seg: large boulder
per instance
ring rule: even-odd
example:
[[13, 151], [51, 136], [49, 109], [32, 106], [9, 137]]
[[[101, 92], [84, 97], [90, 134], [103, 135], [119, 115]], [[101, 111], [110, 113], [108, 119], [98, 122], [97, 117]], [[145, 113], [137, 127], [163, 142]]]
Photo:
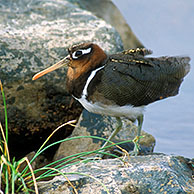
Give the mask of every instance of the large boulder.
[[[106, 52], [111, 53], [121, 51], [123, 48], [120, 36], [114, 28], [103, 20], [98, 18], [90, 12], [79, 8], [79, 6], [66, 0], [62, 1], [50, 0], [46, 1], [32, 0], [17, 0], [15, 1], [0, 1], [0, 78], [3, 83], [4, 91], [6, 96], [9, 127], [9, 142], [10, 150], [14, 155], [23, 156], [29, 151], [28, 148], [32, 150], [37, 149], [50, 133], [60, 124], [73, 119], [77, 119], [81, 113], [82, 107], [77, 103], [70, 103], [71, 98], [67, 93], [65, 89], [65, 79], [66, 69], [62, 69], [46, 76], [36, 81], [32, 81], [32, 76], [39, 71], [56, 62], [67, 55], [67, 48], [73, 44], [85, 41], [97, 42]], [[63, 138], [70, 134], [73, 128], [69, 126], [62, 129], [58, 132], [58, 137]], [[0, 121], [4, 123], [4, 114], [3, 103], [1, 99], [0, 106]]]
[[[104, 193], [117, 194], [146, 194], [150, 193], [155, 194], [163, 193], [170, 194], [179, 194], [194, 193], [194, 183], [192, 175], [192, 169], [190, 165], [191, 160], [181, 157], [169, 156], [161, 154], [159, 155], [155, 155], [131, 157], [123, 162], [118, 159], [112, 159], [96, 161], [85, 163], [85, 162], [70, 166], [67, 167], [61, 170], [65, 176], [56, 176], [53, 180], [46, 182], [42, 182], [38, 184], [40, 193], [43, 194], [69, 194], [73, 192], [72, 184], [79, 194], [87, 194], [91, 193], [98, 194]], [[68, 183], [71, 182], [71, 185]]]
[[140, 48], [145, 47], [142, 44], [134, 34], [117, 7], [114, 4], [111, 0], [71, 0], [71, 2], [76, 3], [81, 8], [90, 11], [98, 17], [103, 19], [104, 20], [108, 23], [115, 27], [115, 28], [119, 33], [120, 35], [125, 49], [133, 48], [137, 48], [138, 47]]

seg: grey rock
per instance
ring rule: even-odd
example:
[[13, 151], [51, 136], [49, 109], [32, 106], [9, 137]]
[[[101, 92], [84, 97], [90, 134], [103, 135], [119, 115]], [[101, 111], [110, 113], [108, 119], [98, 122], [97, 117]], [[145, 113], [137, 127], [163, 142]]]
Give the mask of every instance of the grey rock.
[[145, 194], [149, 193], [156, 194], [160, 193], [167, 194], [175, 194], [194, 193], [194, 182], [192, 176], [192, 171], [187, 164], [187, 159], [181, 158], [181, 157], [162, 155], [151, 155], [147, 156], [143, 156], [131, 157], [124, 162], [124, 163], [118, 159], [112, 159], [96, 161], [85, 163], [80, 163], [76, 165], [68, 166], [68, 168], [64, 168], [62, 171], [66, 177], [62, 176], [56, 176], [53, 180], [46, 182], [42, 182], [38, 183], [40, 194], [68, 194], [73, 193], [73, 189], [67, 181], [67, 178], [75, 188], [78, 193], [91, 193], [100, 194], [104, 193], [117, 194], [128, 194], [132, 193], [141, 194]]
[[[41, 144], [51, 132], [59, 125], [65, 122], [79, 117], [81, 113], [82, 109], [77, 103], [70, 107], [70, 103], [71, 97], [66, 93], [65, 86], [65, 78], [66, 68], [52, 73], [36, 81], [31, 80], [34, 74], [65, 57], [67, 53], [66, 49], [73, 44], [88, 41], [96, 42], [98, 44], [109, 53], [113, 53], [123, 50], [121, 39], [119, 35], [114, 28], [103, 20], [98, 18], [90, 12], [79, 8], [79, 6], [71, 3], [70, 1], [52, 0], [38, 1], [40, 0], [21, 0], [11, 1], [0, 1], [0, 79], [2, 80], [6, 96], [10, 135], [10, 146], [15, 154], [17, 152], [14, 149], [18, 147], [17, 151], [21, 151], [20, 155], [24, 155], [25, 147], [31, 147], [32, 150]], [[1, 100], [0, 105], [0, 121], [4, 124], [3, 104]], [[71, 127], [61, 130], [61, 138], [68, 135], [68, 131], [73, 128]]]
[[71, 2], [76, 3], [83, 9], [90, 11], [98, 17], [103, 19], [108, 23], [115, 27], [115, 28], [119, 33], [123, 42], [124, 48], [127, 49], [131, 48], [135, 48], [139, 47], [140, 48], [144, 47], [143, 45], [134, 34], [117, 7], [114, 4], [111, 0], [71, 0]]

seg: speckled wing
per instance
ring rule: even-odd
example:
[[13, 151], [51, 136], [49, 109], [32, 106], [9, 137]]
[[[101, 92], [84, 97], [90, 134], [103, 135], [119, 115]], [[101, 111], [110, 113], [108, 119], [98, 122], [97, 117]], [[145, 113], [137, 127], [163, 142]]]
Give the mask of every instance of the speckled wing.
[[131, 52], [127, 51], [109, 56], [108, 60], [105, 63], [104, 69], [99, 72], [97, 78], [93, 81], [96, 83], [95, 90], [101, 97], [101, 100], [103, 100], [102, 96], [107, 100], [111, 102], [121, 106], [129, 104], [136, 106], [146, 105], [155, 101], [166, 98], [170, 96], [174, 96], [178, 94], [179, 87], [185, 75], [189, 72], [190, 68], [189, 62], [191, 58], [187, 57], [158, 57], [160, 58], [145, 57], [145, 55], [152, 53], [148, 50], [144, 49], [145, 50], [139, 50], [139, 52]]

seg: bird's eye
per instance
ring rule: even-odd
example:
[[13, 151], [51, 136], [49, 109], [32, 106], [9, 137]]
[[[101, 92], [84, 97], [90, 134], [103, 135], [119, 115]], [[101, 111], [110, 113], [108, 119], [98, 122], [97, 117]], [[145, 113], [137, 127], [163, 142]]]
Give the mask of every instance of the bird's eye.
[[80, 50], [79, 50], [75, 52], [75, 56], [78, 57], [82, 55], [82, 51]]
[[72, 57], [73, 59], [77, 59], [82, 56], [90, 53], [91, 52], [91, 48], [86, 48], [88, 49], [82, 49], [75, 51], [72, 53]]
[[82, 50], [78, 50], [72, 53], [72, 58], [75, 59], [80, 58], [78, 57], [82, 56], [83, 53]]

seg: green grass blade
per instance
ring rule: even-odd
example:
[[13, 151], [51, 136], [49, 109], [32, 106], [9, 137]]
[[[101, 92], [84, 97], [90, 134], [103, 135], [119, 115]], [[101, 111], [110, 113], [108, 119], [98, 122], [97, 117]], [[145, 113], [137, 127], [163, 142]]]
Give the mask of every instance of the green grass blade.
[[[49, 148], [57, 144], [67, 141], [83, 138], [90, 138], [97, 139], [105, 141], [107, 141], [107, 139], [101, 137], [93, 136], [75, 136], [77, 137], [73, 137], [61, 140], [53, 143], [49, 145], [44, 148], [43, 147], [41, 151], [39, 148], [39, 153], [38, 151], [32, 159], [31, 159], [30, 163], [32, 163], [35, 159], [36, 157]], [[79, 155], [83, 153], [85, 154], [83, 156], [91, 154], [100, 151], [98, 150], [102, 150], [102, 149], [101, 147], [100, 149], [88, 152], [84, 152], [76, 154], [77, 155]], [[26, 174], [24, 173], [26, 172], [28, 168], [26, 167], [22, 172], [22, 174]], [[71, 155], [73, 156], [69, 156], [65, 158], [64, 159], [64, 160], [75, 156], [76, 155]], [[104, 148], [103, 149], [105, 149], [113, 146], [113, 145], [109, 145]], [[121, 142], [114, 144], [114, 145], [118, 145], [122, 143], [123, 142]], [[128, 142], [132, 140], [126, 140], [128, 141], [124, 141], [124, 142]], [[109, 143], [113, 143], [112, 141], [108, 141]], [[58, 163], [56, 162], [58, 161], [54, 162], [54, 163]], [[29, 174], [24, 175], [26, 176]], [[80, 157], [82, 157], [81, 155]]]
[[[58, 176], [59, 174], [63, 176], [67, 179], [65, 175], [76, 174], [83, 176], [86, 176], [91, 178], [98, 182], [101, 186], [102, 184], [102, 186], [107, 193], [107, 194], [111, 194], [110, 193], [105, 185], [95, 177], [91, 175], [84, 173], [74, 172], [64, 173], [57, 169], [52, 168], [48, 168], [48, 169], [58, 172]], [[46, 167], [45, 169], [47, 169]]]
[[[123, 159], [118, 156], [117, 156], [114, 154], [103, 152], [101, 150], [114, 146], [114, 145], [109, 145], [103, 148], [100, 148], [96, 150], [87, 152], [83, 152], [72, 155], [66, 157], [49, 164], [43, 167], [43, 168], [50, 167], [50, 166], [60, 162], [62, 162], [58, 165], [53, 168], [60, 170], [79, 163], [82, 162], [86, 163], [87, 162], [93, 162], [93, 159], [89, 159], [81, 160], [74, 162], [73, 161], [77, 159], [79, 159], [88, 155], [93, 154], [100, 154], [109, 155], [115, 158], [117, 158], [124, 162]], [[56, 175], [52, 174], [55, 172], [53, 171], [49, 170], [45, 172], [38, 177], [37, 176], [37, 180], [38, 180], [49, 177], [54, 176]], [[116, 144], [117, 146], [118, 145], [124, 142], [124, 143], [131, 142], [131, 140], [125, 140], [127, 141], [120, 142]], [[34, 173], [36, 173], [43, 170], [44, 169], [40, 169], [42, 168], [35, 170]], [[87, 136], [90, 137], [92, 136]], [[97, 136], [96, 138], [98, 138]], [[65, 161], [63, 162], [61, 161]], [[68, 164], [69, 163], [71, 164]]]
[[6, 136], [6, 141], [8, 145], [8, 123], [7, 110], [5, 97], [3, 87], [0, 79], [0, 86], [3, 99], [4, 108], [5, 122]]

